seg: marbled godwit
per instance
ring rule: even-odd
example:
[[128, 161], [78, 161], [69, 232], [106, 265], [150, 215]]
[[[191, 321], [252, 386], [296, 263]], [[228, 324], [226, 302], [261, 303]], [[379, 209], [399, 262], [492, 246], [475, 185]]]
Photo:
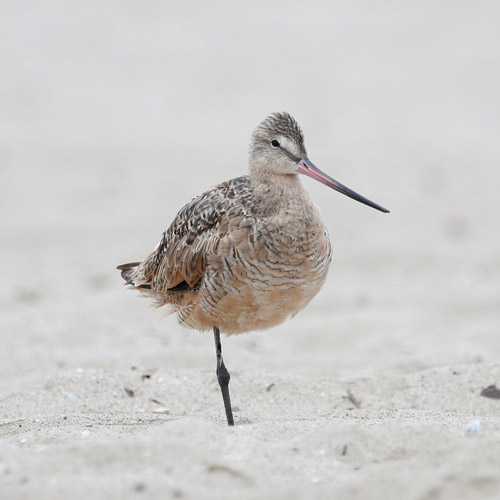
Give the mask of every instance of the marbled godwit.
[[228, 425], [234, 425], [228, 386], [230, 376], [223, 362], [219, 330], [227, 334], [235, 334], [258, 329], [265, 329], [278, 324], [301, 311], [319, 291], [326, 277], [331, 259], [331, 242], [317, 208], [310, 199], [297, 174], [304, 174], [358, 201], [383, 212], [388, 210], [361, 196], [331, 178], [316, 167], [307, 157], [302, 130], [289, 113], [275, 113], [264, 120], [253, 133], [250, 149], [249, 174], [221, 183], [197, 197], [181, 209], [153, 252], [143, 261], [118, 266], [126, 283], [153, 299], [158, 306], [169, 305], [182, 325], [193, 329], [214, 331], [217, 361], [216, 373], [222, 394]]

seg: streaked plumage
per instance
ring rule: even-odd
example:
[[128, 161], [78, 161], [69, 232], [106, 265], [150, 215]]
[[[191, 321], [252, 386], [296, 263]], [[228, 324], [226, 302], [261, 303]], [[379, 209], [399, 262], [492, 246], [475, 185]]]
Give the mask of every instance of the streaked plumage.
[[128, 267], [122, 272], [125, 280], [154, 300], [159, 305], [172, 304], [181, 325], [200, 330], [207, 330], [217, 326], [225, 333], [236, 333], [273, 326], [299, 311], [316, 295], [324, 281], [331, 258], [331, 247], [327, 232], [320, 220], [318, 211], [309, 199], [297, 201], [296, 195], [304, 194], [299, 181], [288, 186], [296, 196], [283, 198], [265, 210], [256, 201], [255, 190], [248, 175], [222, 183], [193, 200], [180, 211], [153, 253], [138, 266]]
[[119, 266], [126, 283], [150, 297], [158, 306], [169, 305], [176, 314], [181, 325], [198, 330], [219, 329], [228, 335], [274, 326], [302, 310], [318, 292], [325, 281], [331, 259], [331, 243], [317, 208], [310, 199], [297, 174], [308, 175], [349, 196], [382, 211], [387, 211], [336, 182], [314, 166], [306, 156], [303, 133], [295, 120], [287, 113], [275, 113], [262, 122], [253, 133], [250, 149], [249, 174], [221, 183], [197, 197], [181, 209], [155, 249], [144, 261]]

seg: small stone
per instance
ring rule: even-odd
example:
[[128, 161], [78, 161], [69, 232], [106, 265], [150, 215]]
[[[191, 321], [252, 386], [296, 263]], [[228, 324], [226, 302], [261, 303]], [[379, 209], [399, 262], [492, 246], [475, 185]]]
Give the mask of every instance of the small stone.
[[169, 414], [169, 409], [165, 407], [159, 407], [152, 410], [152, 413], [159, 414]]
[[354, 396], [350, 390], [348, 390], [347, 393], [347, 398], [356, 408], [360, 408], [361, 404], [361, 402]]
[[482, 430], [483, 428], [483, 426], [479, 419], [478, 421], [477, 419], [475, 420], [473, 420], [466, 425], [466, 430], [470, 432], [478, 432]]
[[124, 389], [126, 393], [129, 397], [134, 397], [135, 395], [134, 391], [132, 389], [125, 387]]
[[145, 490], [146, 489], [146, 485], [143, 483], [138, 483], [134, 486], [134, 490], [137, 492], [141, 492]]
[[481, 391], [480, 395], [485, 397], [497, 399], [500, 399], [500, 389], [497, 388], [496, 385], [490, 385]]

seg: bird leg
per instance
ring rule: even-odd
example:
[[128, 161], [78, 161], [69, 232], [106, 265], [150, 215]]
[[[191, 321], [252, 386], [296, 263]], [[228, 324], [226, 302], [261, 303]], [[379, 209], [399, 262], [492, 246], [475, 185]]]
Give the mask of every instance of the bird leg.
[[217, 363], [216, 373], [221, 391], [225, 409], [227, 421], [229, 426], [233, 426], [234, 424], [229, 392], [229, 387], [230, 375], [223, 362], [219, 328], [215, 327], [213, 329], [216, 349]]

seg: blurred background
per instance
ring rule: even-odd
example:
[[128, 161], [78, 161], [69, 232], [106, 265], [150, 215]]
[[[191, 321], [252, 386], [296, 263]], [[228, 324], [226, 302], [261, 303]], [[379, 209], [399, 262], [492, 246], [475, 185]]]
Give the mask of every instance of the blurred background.
[[500, 351], [500, 252], [499, 221], [500, 154], [500, 38], [498, 1], [440, 1], [204, 2], [89, 2], [31, 1], [5, 3], [0, 20], [2, 76], [0, 82], [0, 219], [2, 278], [0, 313], [2, 362], [0, 366], [4, 395], [31, 379], [47, 378], [58, 371], [82, 366], [126, 370], [132, 366], [203, 370], [215, 368], [212, 336], [185, 330], [124, 288], [115, 265], [143, 258], [152, 250], [179, 209], [193, 197], [220, 181], [246, 173], [248, 144], [253, 128], [271, 112], [287, 110], [296, 117], [304, 130], [310, 159], [333, 177], [392, 211], [387, 216], [350, 200], [309, 179], [303, 180], [326, 220], [334, 245], [334, 261], [324, 290], [301, 315], [271, 331], [233, 337], [224, 341], [226, 363], [231, 372], [262, 370], [344, 377], [406, 373], [429, 367], [499, 360]]

